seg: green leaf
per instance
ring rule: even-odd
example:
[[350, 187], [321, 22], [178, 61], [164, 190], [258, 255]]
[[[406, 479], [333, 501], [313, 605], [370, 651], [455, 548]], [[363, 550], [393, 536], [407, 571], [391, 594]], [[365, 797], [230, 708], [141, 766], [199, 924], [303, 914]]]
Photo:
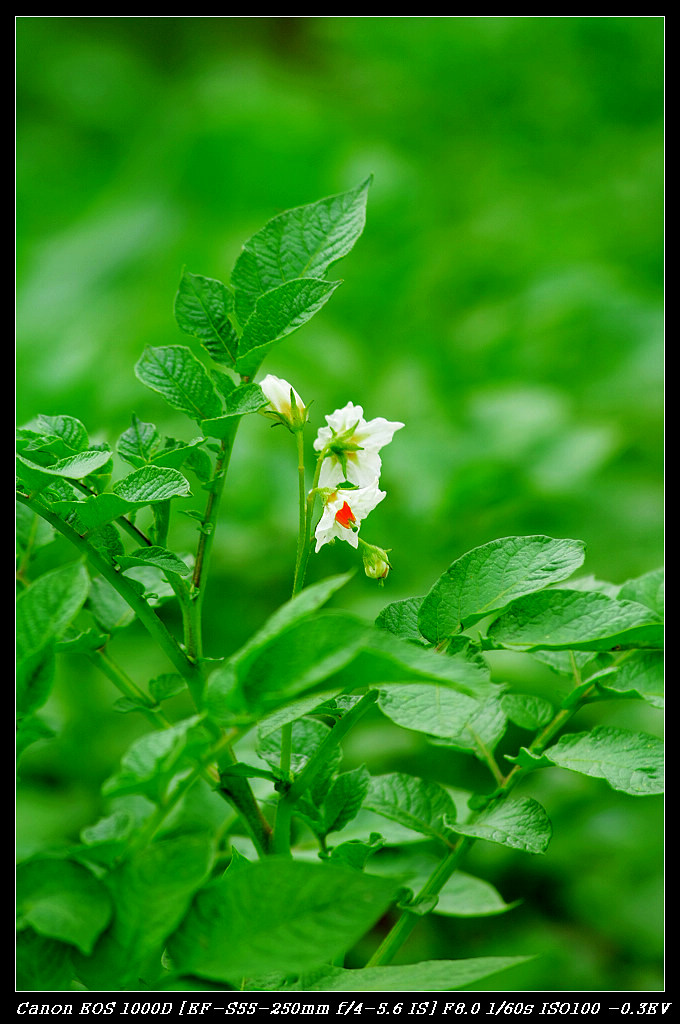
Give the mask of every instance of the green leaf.
[[101, 629], [108, 633], [112, 633], [131, 624], [136, 618], [135, 613], [128, 604], [108, 582], [101, 577], [95, 577], [91, 583], [88, 607]]
[[[20, 477], [31, 483], [32, 478], [31, 474], [46, 477], [59, 477], [67, 479], [82, 479], [106, 465], [111, 458], [111, 452], [107, 449], [101, 450], [88, 450], [59, 460], [49, 465], [41, 465], [18, 454], [17, 459], [17, 472]], [[28, 477], [24, 471], [28, 469]]]
[[318, 864], [271, 857], [259, 862], [247, 864], [212, 882], [198, 893], [189, 912], [169, 943], [169, 953], [179, 972], [241, 986], [243, 978], [276, 971], [298, 972], [310, 969], [343, 953], [374, 925], [390, 904], [395, 887], [391, 881], [361, 874], [351, 869], [330, 863]]
[[178, 470], [164, 467], [152, 466], [146, 466], [132, 472], [115, 484], [113, 490], [116, 495], [128, 503], [140, 507], [144, 505], [167, 500], [174, 497], [184, 497], [191, 494], [189, 482]]
[[524, 956], [510, 957], [489, 956], [455, 960], [432, 960], [411, 964], [353, 969], [332, 968], [311, 983], [303, 979], [300, 987], [305, 991], [384, 992], [431, 992], [456, 990], [498, 972], [526, 962], [533, 958]]
[[71, 449], [75, 452], [85, 451], [89, 445], [88, 433], [82, 422], [74, 417], [66, 415], [56, 415], [52, 416], [40, 414], [37, 419], [40, 428], [45, 434], [57, 436]]
[[175, 318], [180, 329], [198, 340], [214, 361], [231, 366], [235, 365], [238, 337], [229, 319], [229, 314], [234, 310], [234, 294], [220, 281], [184, 271], [175, 300]]
[[208, 744], [207, 735], [199, 728], [200, 716], [193, 716], [159, 732], [152, 732], [142, 736], [133, 743], [121, 759], [121, 770], [105, 782], [102, 788], [103, 795], [112, 796], [129, 793], [142, 793], [157, 803], [161, 801], [173, 776], [188, 762], [192, 763]]
[[135, 367], [135, 373], [143, 384], [162, 395], [171, 407], [199, 422], [219, 415], [222, 410], [222, 402], [203, 363], [186, 346], [166, 346], [155, 348], [147, 348]]
[[664, 705], [664, 692], [665, 670], [664, 653], [660, 651], [634, 651], [627, 654], [624, 660], [609, 674], [601, 678], [595, 677], [599, 688], [607, 693], [625, 697], [640, 697], [652, 706], [661, 709]]
[[138, 506], [133, 503], [125, 500], [117, 494], [110, 492], [106, 492], [101, 494], [93, 495], [82, 500], [58, 500], [53, 503], [53, 509], [61, 516], [73, 525], [82, 534], [97, 530], [123, 516]]
[[27, 747], [41, 739], [48, 739], [56, 735], [53, 729], [46, 724], [43, 720], [36, 715], [31, 714], [17, 721], [17, 729], [15, 747], [16, 758], [18, 763]]
[[178, 674], [172, 673], [167, 673], [150, 680], [148, 686], [151, 697], [158, 703], [177, 695], [185, 690], [187, 686], [186, 680]]
[[594, 728], [591, 732], [572, 734], [561, 737], [556, 744], [545, 751], [543, 755], [560, 767], [605, 780], [615, 789], [633, 795], [643, 795], [658, 794], [664, 791], [663, 769], [664, 765], [663, 742], [654, 736], [603, 726]]
[[69, 860], [43, 857], [24, 862], [18, 866], [16, 876], [18, 925], [22, 927], [29, 925], [39, 934], [72, 944], [87, 955], [91, 952], [98, 937], [110, 921], [112, 910], [111, 899], [104, 885], [85, 868]]
[[243, 376], [252, 377], [272, 347], [303, 325], [324, 306], [341, 282], [329, 282], [312, 278], [304, 278], [289, 281], [260, 296], [240, 338], [236, 369]]
[[554, 713], [554, 709], [550, 702], [538, 696], [526, 694], [503, 694], [501, 698], [501, 705], [507, 717], [518, 726], [527, 730], [536, 731], [549, 723]]
[[236, 293], [236, 310], [240, 323], [245, 324], [253, 311], [258, 297], [284, 283], [297, 278], [322, 278], [330, 266], [350, 251], [364, 228], [367, 193], [372, 178], [371, 176], [349, 191], [286, 211], [276, 216], [246, 242], [233, 270], [231, 281]]
[[[496, 915], [510, 911], [517, 903], [506, 903], [493, 885], [481, 879], [457, 870], [440, 890], [437, 903], [432, 913], [457, 917], [475, 917]], [[407, 884], [414, 894], [418, 893], [440, 863], [436, 858], [420, 853], [407, 852], [403, 849], [385, 851], [371, 861], [370, 871], [383, 876], [387, 875]]]
[[81, 609], [88, 595], [89, 577], [83, 563], [76, 562], [44, 574], [19, 595], [16, 604], [17, 687], [17, 710], [26, 713], [36, 710], [47, 700], [53, 677], [53, 643], [64, 631]]
[[601, 593], [559, 589], [541, 592], [517, 601], [498, 619], [492, 624], [488, 632], [489, 638], [502, 647], [529, 650], [544, 648], [602, 651], [618, 647], [648, 647], [661, 646], [663, 639], [663, 625], [653, 611], [635, 602], [616, 600]]
[[15, 505], [15, 524], [17, 547], [25, 552], [32, 552], [52, 542], [55, 536], [55, 529], [37, 514], [21, 502], [17, 501]]
[[117, 443], [116, 448], [119, 457], [134, 467], [139, 468], [153, 461], [154, 457], [163, 447], [162, 437], [154, 424], [143, 422], [133, 413], [131, 426], [122, 434]]
[[504, 608], [515, 599], [542, 589], [571, 575], [583, 563], [585, 544], [580, 541], [536, 535], [504, 538], [487, 543], [468, 552], [455, 561], [434, 585], [422, 603], [419, 615], [419, 631], [433, 644], [454, 635], [485, 616]]
[[324, 818], [325, 834], [342, 830], [357, 814], [367, 794], [370, 782], [370, 774], [364, 765], [353, 770], [342, 773], [335, 778], [326, 795], [324, 802]]
[[420, 779], [404, 773], [391, 773], [372, 777], [368, 793], [362, 805], [367, 809], [397, 822], [407, 828], [450, 844], [450, 826], [444, 824], [445, 819], [454, 822], [456, 815], [455, 804], [444, 788], [437, 783]]
[[481, 752], [484, 747], [488, 751], [493, 750], [505, 731], [506, 720], [498, 695], [493, 695], [481, 701], [436, 683], [424, 683], [416, 685], [393, 685], [380, 690], [379, 705], [384, 714], [400, 726], [434, 736], [459, 749]]
[[352, 689], [362, 686], [379, 687], [386, 683], [434, 681], [479, 699], [491, 693], [490, 670], [484, 658], [463, 639], [464, 646], [454, 651], [438, 652], [431, 648], [423, 648], [377, 628], [367, 629], [363, 648], [347, 672], [339, 674], [332, 680]]
[[660, 568], [635, 579], [628, 581], [621, 586], [618, 596], [619, 600], [628, 600], [636, 602], [650, 608], [663, 619], [664, 613], [664, 569]]
[[[329, 733], [329, 726], [317, 721], [308, 719], [300, 719], [293, 722], [290, 767], [291, 772], [295, 775], [300, 773], [327, 737]], [[279, 768], [281, 756], [281, 731], [258, 736], [257, 754], [273, 768]], [[332, 764], [330, 768], [331, 772], [336, 764]], [[340, 755], [338, 751], [338, 760]]]
[[233, 661], [243, 666], [264, 646], [290, 626], [308, 617], [323, 605], [352, 578], [353, 573], [346, 573], [326, 578], [305, 588], [297, 595], [289, 600], [277, 609], [247, 643], [235, 654]]
[[423, 598], [419, 597], [413, 597], [392, 603], [384, 608], [379, 614], [375, 621], [376, 626], [404, 639], [412, 641], [421, 645], [425, 645], [425, 640], [418, 627], [418, 617]]
[[193, 895], [205, 881], [209, 874], [213, 858], [212, 844], [205, 836], [193, 835], [161, 840], [136, 853], [107, 876], [107, 884], [114, 900], [115, 914], [112, 924], [95, 948], [93, 956], [87, 959], [77, 958], [76, 962], [80, 979], [92, 989], [137, 989], [142, 978], [149, 988], [162, 973], [161, 956], [166, 941], [185, 915]]
[[451, 828], [462, 835], [485, 840], [530, 853], [544, 853], [549, 844], [553, 829], [544, 808], [532, 797], [513, 800], [504, 800], [486, 811], [482, 812], [474, 822], [466, 823], [452, 823]]
[[222, 724], [227, 724], [233, 714], [244, 720], [288, 703], [351, 660], [367, 628], [360, 620], [342, 613], [325, 613], [312, 618], [313, 612], [351, 577], [344, 575], [331, 578], [306, 589], [277, 610], [248, 643], [209, 677], [206, 692], [206, 709]]
[[225, 413], [218, 417], [202, 421], [201, 428], [207, 436], [223, 439], [229, 436], [234, 428], [234, 418], [258, 411], [266, 405], [268, 401], [258, 384], [247, 383], [234, 388], [225, 399]]
[[17, 935], [16, 946], [16, 983], [17, 991], [73, 991], [74, 970], [71, 961], [72, 946], [40, 935], [27, 926]]
[[171, 573], [182, 576], [190, 575], [191, 569], [177, 556], [171, 551], [165, 548], [154, 546], [140, 548], [128, 555], [118, 556], [117, 562], [123, 569], [139, 565], [153, 565], [165, 573]]

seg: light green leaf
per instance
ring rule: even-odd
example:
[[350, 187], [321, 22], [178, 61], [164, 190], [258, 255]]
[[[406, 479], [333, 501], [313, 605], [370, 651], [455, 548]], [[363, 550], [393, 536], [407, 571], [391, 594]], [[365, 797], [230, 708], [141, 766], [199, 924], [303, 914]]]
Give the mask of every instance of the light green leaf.
[[435, 643], [452, 636], [484, 617], [507, 606], [511, 601], [569, 577], [583, 562], [585, 545], [582, 541], [536, 536], [502, 538], [473, 549], [456, 560], [434, 585], [422, 603], [419, 615], [419, 630], [426, 638]]
[[450, 830], [452, 826], [444, 824], [444, 818], [453, 823], [456, 816], [455, 804], [444, 788], [437, 783], [428, 781], [403, 773], [391, 773], [372, 777], [368, 793], [363, 804], [364, 808], [394, 821], [407, 828], [450, 844]]
[[52, 416], [40, 414], [37, 419], [41, 430], [47, 434], [57, 436], [71, 449], [75, 452], [85, 451], [89, 445], [88, 433], [82, 422], [74, 417], [66, 415], [56, 415]]
[[484, 748], [488, 751], [493, 750], [505, 731], [506, 721], [498, 696], [493, 695], [480, 701], [436, 683], [424, 683], [415, 685], [394, 685], [380, 689], [379, 706], [385, 715], [400, 726], [440, 738], [448, 745], [478, 753]]
[[451, 823], [451, 828], [462, 835], [485, 840], [530, 853], [544, 853], [549, 844], [552, 833], [552, 827], [544, 809], [533, 797], [513, 800], [506, 800], [481, 813], [473, 823]]
[[528, 730], [535, 731], [548, 724], [555, 712], [550, 702], [541, 697], [535, 695], [510, 693], [501, 695], [501, 703], [503, 710], [508, 718], [517, 725]]
[[353, 969], [332, 968], [311, 983], [303, 979], [300, 986], [303, 991], [386, 992], [431, 992], [456, 990], [498, 972], [526, 962], [533, 958], [524, 956], [510, 957], [497, 957], [492, 956], [455, 960], [432, 960], [411, 964]]
[[129, 474], [114, 484], [113, 491], [118, 497], [131, 504], [139, 506], [167, 500], [174, 497], [184, 497], [191, 494], [189, 483], [183, 475], [177, 470], [165, 467], [151, 466], [145, 466]]
[[312, 278], [304, 278], [288, 281], [258, 297], [254, 310], [246, 323], [240, 340], [236, 368], [241, 375], [251, 377], [256, 373], [261, 363], [272, 347], [299, 328], [324, 306], [341, 282], [329, 282]]
[[563, 736], [544, 753], [553, 763], [567, 769], [591, 776], [604, 779], [615, 789], [634, 795], [660, 794], [664, 791], [663, 771], [664, 767], [663, 742], [656, 737], [642, 733], [635, 733], [616, 728], [600, 726], [588, 732]]
[[383, 914], [391, 901], [395, 886], [391, 881], [361, 874], [354, 870], [330, 863], [318, 864], [271, 857], [259, 862], [247, 864], [212, 882], [198, 893], [189, 912], [169, 943], [169, 953], [179, 972], [241, 986], [243, 978], [276, 971], [298, 973], [333, 959], [355, 943]]
[[20, 928], [29, 925], [40, 934], [72, 944], [87, 955], [91, 952], [97, 939], [110, 920], [112, 911], [111, 899], [105, 886], [85, 868], [69, 860], [43, 857], [26, 861], [18, 866], [16, 875], [18, 924]]
[[154, 546], [140, 548], [128, 555], [118, 556], [117, 562], [123, 569], [139, 565], [153, 565], [165, 573], [172, 573], [182, 576], [190, 575], [191, 569], [177, 556], [171, 551], [165, 548]]
[[162, 437], [154, 424], [142, 422], [133, 412], [131, 426], [122, 434], [117, 443], [116, 450], [120, 458], [137, 468], [141, 467], [153, 461], [154, 457], [163, 447]]
[[488, 635], [495, 643], [507, 648], [530, 650], [543, 648], [603, 651], [618, 647], [659, 647], [663, 641], [663, 625], [656, 614], [642, 605], [628, 601], [615, 600], [601, 593], [559, 589], [551, 589], [516, 601], [504, 614], [491, 625]]
[[220, 281], [184, 271], [175, 300], [175, 316], [178, 326], [186, 333], [198, 339], [214, 361], [231, 366], [234, 366], [238, 345], [238, 337], [229, 319], [229, 314], [234, 310], [234, 294]]
[[370, 177], [346, 192], [288, 210], [276, 216], [246, 242], [233, 270], [231, 281], [236, 293], [236, 310], [240, 323], [245, 324], [254, 309], [259, 296], [293, 279], [311, 277], [322, 278], [330, 266], [350, 251], [364, 228], [367, 193], [372, 178]]
[[628, 581], [621, 586], [618, 596], [619, 600], [627, 600], [636, 602], [650, 608], [663, 619], [664, 613], [664, 585], [665, 573], [663, 568], [659, 568], [634, 579]]
[[[449, 879], [440, 891], [433, 913], [458, 917], [475, 917], [496, 915], [506, 912], [514, 907], [515, 903], [506, 903], [493, 885], [479, 878], [458, 870]], [[402, 849], [384, 851], [370, 862], [370, 872], [392, 877], [408, 885], [415, 895], [419, 892], [440, 863], [435, 857]]]
[[660, 651], [645, 651], [639, 650], [630, 652], [613, 672], [601, 678], [596, 677], [599, 688], [604, 691], [621, 696], [632, 697], [638, 696], [654, 707], [661, 709], [664, 705], [664, 686], [665, 672], [664, 653]]
[[142, 383], [163, 396], [170, 406], [199, 422], [219, 415], [222, 410], [222, 402], [206, 369], [197, 357], [186, 346], [167, 346], [155, 348], [147, 348], [135, 367], [135, 373]]
[[97, 495], [93, 495], [82, 500], [58, 500], [53, 503], [54, 510], [65, 519], [72, 521], [70, 517], [74, 517], [79, 533], [87, 533], [97, 530], [124, 515], [137, 506], [133, 503], [125, 500], [118, 495], [111, 492], [107, 492]]
[[84, 451], [72, 456], [61, 459], [49, 465], [42, 465], [32, 461], [20, 455], [17, 456], [17, 471], [19, 476], [23, 478], [25, 469], [34, 474], [42, 475], [46, 477], [59, 477], [67, 479], [82, 479], [106, 465], [111, 458], [111, 453], [108, 449]]

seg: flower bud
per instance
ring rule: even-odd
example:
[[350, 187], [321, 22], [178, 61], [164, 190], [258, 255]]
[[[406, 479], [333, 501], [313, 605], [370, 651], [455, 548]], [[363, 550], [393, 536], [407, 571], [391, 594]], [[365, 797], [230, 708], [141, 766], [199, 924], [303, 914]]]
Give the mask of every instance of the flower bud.
[[258, 384], [270, 404], [261, 410], [263, 414], [283, 424], [293, 432], [301, 430], [307, 419], [307, 410], [302, 400], [293, 387], [285, 380], [269, 374]]
[[378, 580], [382, 582], [387, 576], [391, 568], [388, 556], [388, 550], [364, 542], [362, 545], [362, 550], [365, 573], [369, 578]]

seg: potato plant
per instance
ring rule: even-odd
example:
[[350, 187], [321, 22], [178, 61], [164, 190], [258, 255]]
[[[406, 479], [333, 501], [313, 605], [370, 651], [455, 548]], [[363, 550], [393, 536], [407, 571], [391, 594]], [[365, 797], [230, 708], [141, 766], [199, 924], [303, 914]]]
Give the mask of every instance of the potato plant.
[[[635, 699], [662, 707], [662, 570], [616, 585], [579, 575], [586, 554], [581, 540], [538, 535], [505, 537], [457, 554], [421, 596], [388, 602], [373, 623], [341, 607], [342, 589], [357, 568], [382, 587], [399, 553], [367, 538], [364, 520], [389, 495], [379, 486], [382, 463], [409, 425], [366, 414], [354, 401], [323, 416], [289, 382], [260, 369], [282, 341], [322, 309], [339, 285], [328, 273], [353, 247], [364, 227], [369, 179], [349, 191], [279, 214], [245, 243], [228, 284], [185, 270], [176, 297], [174, 315], [188, 342], [146, 349], [135, 366], [136, 377], [197, 431], [189, 442], [169, 437], [136, 416], [113, 445], [92, 442], [85, 425], [72, 415], [41, 415], [18, 430], [17, 751], [52, 735], [43, 710], [63, 652], [91, 660], [117, 690], [119, 710], [143, 716], [148, 726], [101, 788], [104, 813], [69, 848], [36, 852], [17, 866], [18, 989], [179, 990], [186, 988], [293, 991], [453, 990], [494, 975], [524, 959], [513, 954], [393, 964], [396, 953], [426, 914], [510, 912], [493, 885], [466, 872], [466, 855], [475, 842], [492, 843], [535, 855], [547, 852], [552, 830], [547, 811], [530, 793], [532, 776], [548, 766], [605, 780], [615, 789], [638, 797], [662, 792], [662, 744], [657, 737], [603, 724], [583, 732], [569, 729], [574, 714], [588, 703]], [[204, 602], [239, 423], [254, 415], [285, 430], [297, 459], [299, 538], [291, 557], [290, 596], [239, 649], [204, 656]], [[344, 769], [342, 743], [368, 712], [484, 765], [488, 785], [466, 793], [409, 772], [371, 773], [366, 765]], [[489, 660], [493, 651], [523, 652], [551, 669], [556, 681], [554, 702], [493, 681]], [[165, 672], [150, 679], [134, 678], [109, 649], [111, 640], [138, 619], [167, 662]], [[325, 545], [347, 545], [348, 572], [308, 584], [309, 565]], [[69, 542], [62, 564], [40, 573], [37, 555], [57, 535]], [[195, 521], [195, 549], [189, 553], [172, 546], [177, 515]], [[495, 753], [510, 724], [523, 730], [527, 740], [512, 755]], [[351, 953], [361, 941], [374, 949], [362, 966]], [[182, 615], [179, 636], [169, 626], [171, 601]], [[172, 713], [183, 694], [190, 714]], [[210, 826], [201, 823], [199, 809], [210, 805]]]

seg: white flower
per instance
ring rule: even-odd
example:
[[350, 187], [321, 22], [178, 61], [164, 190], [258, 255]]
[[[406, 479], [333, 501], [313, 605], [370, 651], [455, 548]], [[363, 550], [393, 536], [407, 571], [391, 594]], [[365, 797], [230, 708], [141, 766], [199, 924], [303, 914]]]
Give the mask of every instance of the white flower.
[[361, 487], [367, 487], [378, 479], [381, 467], [379, 450], [391, 441], [395, 432], [405, 425], [400, 422], [391, 422], [379, 417], [367, 422], [363, 416], [363, 408], [350, 402], [346, 406], [325, 417], [329, 426], [320, 428], [314, 444], [315, 450], [320, 451], [330, 445], [330, 450], [322, 466], [319, 482], [321, 487], [332, 487], [346, 481]]
[[354, 548], [358, 547], [358, 534], [360, 523], [377, 505], [387, 494], [377, 488], [377, 480], [373, 480], [370, 486], [356, 489], [337, 488], [328, 494], [324, 502], [324, 510], [315, 532], [317, 553], [323, 545], [337, 538], [344, 540], [351, 544]]
[[283, 423], [291, 430], [300, 428], [306, 420], [306, 411], [304, 403], [293, 387], [285, 380], [270, 374], [263, 379], [259, 385], [270, 405], [262, 409], [263, 414], [271, 417]]

